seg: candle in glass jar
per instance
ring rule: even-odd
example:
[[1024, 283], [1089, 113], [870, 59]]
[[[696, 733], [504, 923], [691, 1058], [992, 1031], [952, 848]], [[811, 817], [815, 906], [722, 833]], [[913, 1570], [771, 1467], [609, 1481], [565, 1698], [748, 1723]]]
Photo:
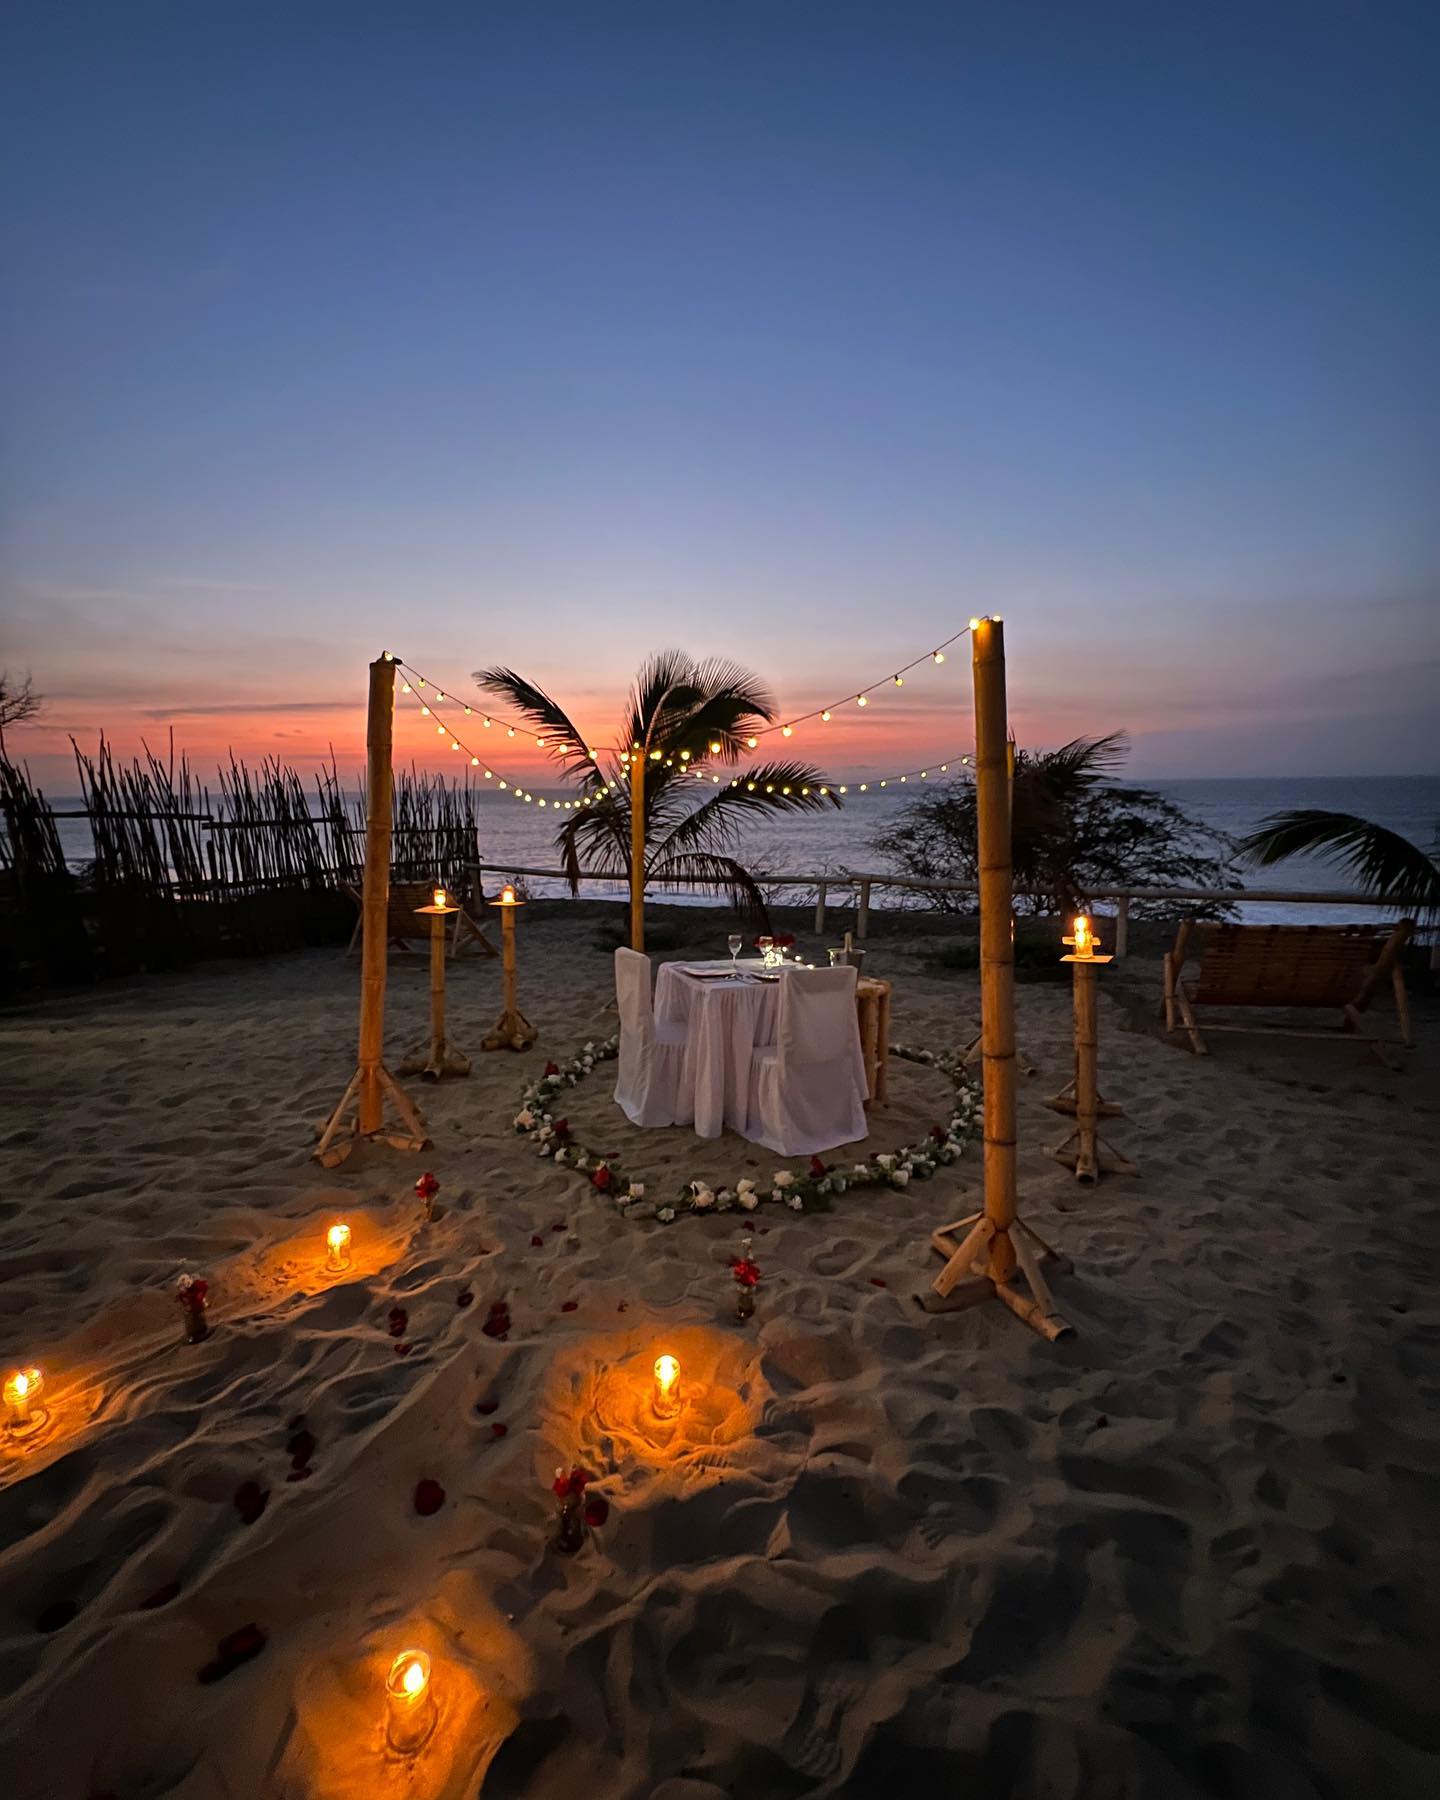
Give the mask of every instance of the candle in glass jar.
[[326, 1269], [330, 1272], [342, 1272], [350, 1267], [351, 1228], [345, 1222], [336, 1222], [329, 1227], [326, 1234], [327, 1254]]
[[1073, 937], [1074, 954], [1078, 957], [1087, 958], [1094, 954], [1095, 940], [1088, 916], [1079, 914], [1074, 920]]
[[429, 1656], [424, 1651], [408, 1649], [398, 1654], [392, 1663], [386, 1683], [386, 1738], [391, 1748], [401, 1754], [411, 1754], [421, 1748], [432, 1732], [436, 1721], [436, 1709], [431, 1683], [431, 1665]]
[[653, 1403], [656, 1416], [662, 1419], [674, 1418], [680, 1411], [680, 1388], [679, 1384], [680, 1366], [677, 1358], [669, 1354], [663, 1354], [655, 1360]]
[[6, 1429], [13, 1436], [23, 1436], [38, 1429], [45, 1422], [46, 1414], [38, 1402], [43, 1385], [43, 1376], [39, 1368], [33, 1367], [14, 1371], [4, 1380], [3, 1391]]
[[437, 909], [444, 909], [448, 903], [446, 890], [442, 887], [437, 887], [433, 893], [433, 906]]

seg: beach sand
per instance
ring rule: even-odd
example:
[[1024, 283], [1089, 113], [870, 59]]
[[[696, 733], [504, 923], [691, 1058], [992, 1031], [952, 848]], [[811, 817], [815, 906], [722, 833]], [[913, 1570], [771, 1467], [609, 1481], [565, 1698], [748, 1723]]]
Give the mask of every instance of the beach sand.
[[[423, 1157], [367, 1149], [331, 1172], [306, 1155], [353, 1067], [358, 971], [333, 949], [128, 982], [10, 1012], [0, 1023], [6, 1181], [0, 1201], [0, 1336], [4, 1365], [43, 1364], [52, 1423], [22, 1454], [0, 1451], [0, 1757], [8, 1800], [475, 1795], [686, 1799], [837, 1794], [1394, 1799], [1440, 1790], [1436, 1577], [1440, 1099], [1435, 1005], [1417, 1007], [1420, 1047], [1398, 1075], [1349, 1046], [1225, 1039], [1202, 1061], [1154, 1035], [1159, 966], [1136, 959], [1101, 976], [1102, 1090], [1126, 1106], [1111, 1135], [1141, 1171], [1085, 1190], [1042, 1152], [1067, 1126], [1041, 1103], [1069, 1078], [1069, 988], [1021, 985], [1023, 1210], [1075, 1263], [1054, 1285], [1074, 1337], [1048, 1345], [996, 1305], [937, 1319], [911, 1298], [940, 1268], [927, 1234], [969, 1209], [979, 1150], [922, 1185], [844, 1195], [824, 1217], [765, 1206], [753, 1220], [763, 1277], [754, 1321], [731, 1320], [739, 1217], [627, 1222], [579, 1176], [558, 1171], [511, 1127], [525, 1080], [613, 1030], [609, 963], [584, 916], [537, 905], [521, 921], [521, 1004], [542, 1035], [528, 1056], [478, 1053], [499, 1006], [498, 963], [463, 961], [451, 969], [451, 1035], [475, 1059], [473, 1077], [417, 1091], [435, 1140]], [[731, 1180], [778, 1164], [739, 1140], [631, 1130], [610, 1101], [614, 1066], [602, 1064], [565, 1107], [576, 1133], [662, 1197], [690, 1176]], [[975, 975], [929, 973], [900, 927], [873, 944], [868, 970], [894, 981], [894, 1038], [935, 1049], [965, 1044], [978, 1026]], [[437, 1730], [413, 1763], [384, 1754], [382, 1687], [391, 1656], [412, 1644], [433, 1655]], [[870, 1149], [892, 1147], [944, 1115], [948, 1083], [898, 1060]], [[592, 1471], [610, 1516], [571, 1559], [551, 1551], [556, 1465]], [[425, 1030], [424, 964], [393, 961], [387, 1039], [392, 1067]], [[173, 1284], [188, 1269], [212, 1282], [212, 1336], [183, 1346]], [[687, 1404], [672, 1426], [649, 1413], [650, 1366], [661, 1349], [680, 1356]], [[353, 1269], [323, 1274], [323, 1229], [339, 1215], [354, 1226]], [[441, 1178], [440, 1216], [423, 1224], [411, 1185], [426, 1166]], [[724, 930], [697, 914], [688, 929], [714, 955]], [[503, 1341], [482, 1329], [502, 1299], [512, 1321]], [[445, 1490], [428, 1517], [414, 1503], [422, 1480]]]

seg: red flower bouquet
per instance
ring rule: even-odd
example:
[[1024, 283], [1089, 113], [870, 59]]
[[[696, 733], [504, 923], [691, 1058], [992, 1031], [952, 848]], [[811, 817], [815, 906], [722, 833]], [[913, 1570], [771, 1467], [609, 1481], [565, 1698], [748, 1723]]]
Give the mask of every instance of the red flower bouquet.
[[428, 1220], [433, 1217], [434, 1199], [439, 1190], [440, 1185], [433, 1173], [427, 1171], [417, 1179], [414, 1190], [422, 1205], [423, 1216]]

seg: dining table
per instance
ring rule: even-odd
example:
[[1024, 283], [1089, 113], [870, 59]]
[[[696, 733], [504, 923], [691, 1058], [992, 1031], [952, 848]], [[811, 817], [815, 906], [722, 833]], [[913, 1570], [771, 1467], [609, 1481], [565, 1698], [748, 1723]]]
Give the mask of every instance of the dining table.
[[[728, 1128], [744, 1136], [748, 1120], [751, 1068], [755, 1052], [776, 1043], [781, 984], [795, 964], [767, 967], [759, 957], [666, 963], [657, 974], [654, 1005], [657, 1025], [682, 1029], [687, 1047], [682, 1078], [692, 1101], [696, 1135], [712, 1140]], [[885, 1100], [890, 983], [863, 976], [857, 984], [857, 1010], [870, 1099]]]

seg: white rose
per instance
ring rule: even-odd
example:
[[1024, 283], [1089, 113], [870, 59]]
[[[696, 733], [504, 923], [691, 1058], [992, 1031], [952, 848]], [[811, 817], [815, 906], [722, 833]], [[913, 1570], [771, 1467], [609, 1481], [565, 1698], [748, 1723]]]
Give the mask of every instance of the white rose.
[[795, 1179], [793, 1172], [787, 1169], [782, 1169], [775, 1172], [773, 1179], [773, 1183], [776, 1188], [782, 1188], [792, 1185]]
[[630, 1181], [628, 1191], [629, 1198], [634, 1199], [638, 1199], [643, 1198], [645, 1191], [645, 1186], [643, 1182]]
[[523, 1109], [515, 1117], [514, 1124], [520, 1129], [529, 1129], [534, 1123], [534, 1115], [527, 1109]]
[[891, 1153], [883, 1153], [876, 1156], [876, 1162], [881, 1169], [888, 1171], [895, 1167], [897, 1160], [896, 1154]]
[[673, 1207], [666, 1206], [659, 1209], [656, 1216], [659, 1221], [667, 1224], [673, 1221], [676, 1215]]
[[562, 1147], [554, 1150], [554, 1160], [557, 1166], [564, 1165], [568, 1159], [568, 1152]]
[[797, 1194], [790, 1197], [788, 1204], [790, 1208], [798, 1213], [803, 1211], [803, 1197]]
[[908, 1185], [910, 1178], [910, 1172], [906, 1169], [896, 1169], [891, 1176], [891, 1182], [898, 1188], [903, 1188]]
[[707, 1210], [715, 1205], [715, 1194], [709, 1189], [703, 1187], [693, 1195], [692, 1210]]
[[735, 1195], [728, 1189], [721, 1189], [715, 1196], [717, 1211], [726, 1211], [732, 1209], [735, 1201]]
[[862, 1162], [854, 1165], [853, 1174], [857, 1177], [861, 1179], [867, 1178], [870, 1172], [868, 1166]]
[[737, 1195], [738, 1203], [743, 1210], [750, 1211], [755, 1210], [758, 1204], [758, 1198], [753, 1188], [745, 1188], [743, 1184]]
[[737, 1185], [737, 1194], [742, 1196], [756, 1192], [756, 1182], [750, 1178], [742, 1178]]
[[829, 1178], [834, 1192], [838, 1194], [843, 1194], [846, 1190], [847, 1184], [846, 1178], [842, 1175], [835, 1174]]

